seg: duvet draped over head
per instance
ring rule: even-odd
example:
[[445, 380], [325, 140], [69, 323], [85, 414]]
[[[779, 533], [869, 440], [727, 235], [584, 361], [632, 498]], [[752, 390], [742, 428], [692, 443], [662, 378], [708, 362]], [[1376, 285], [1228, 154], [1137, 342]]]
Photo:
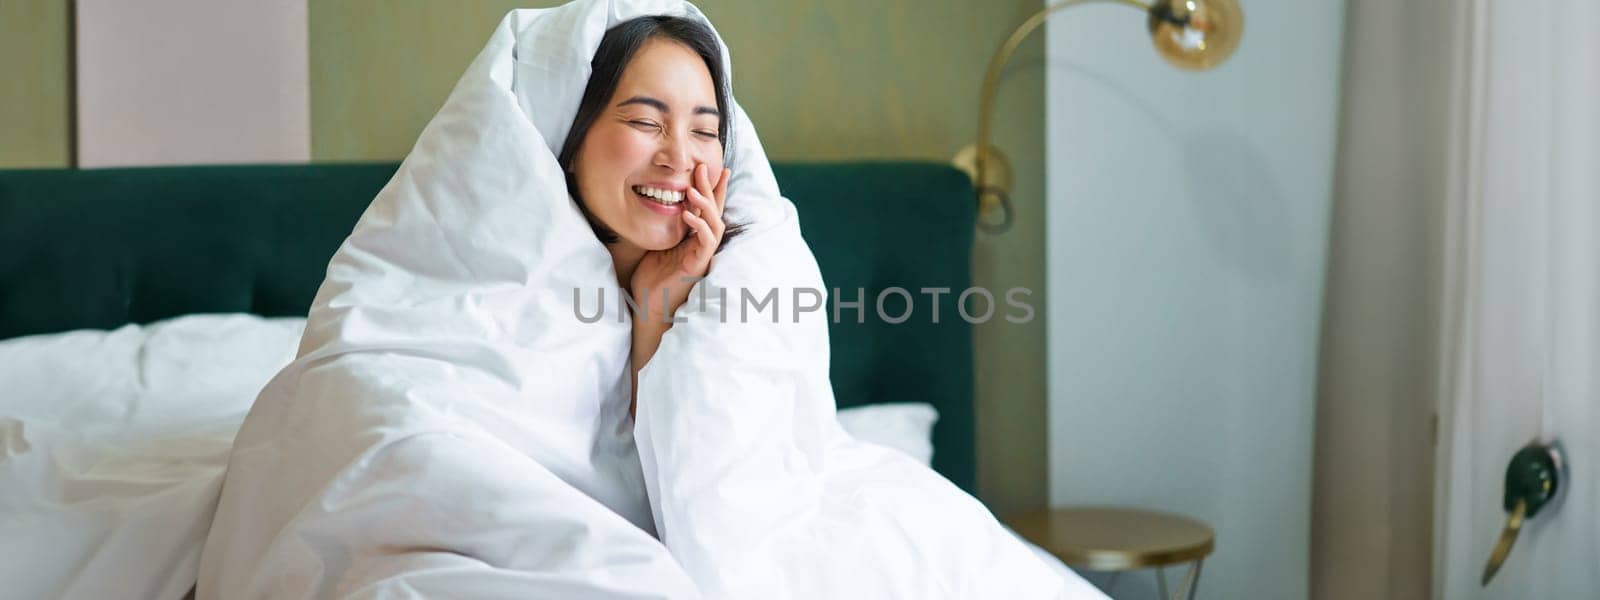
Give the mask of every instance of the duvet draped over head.
[[[561, 7], [510, 12], [334, 257], [312, 307], [296, 359], [263, 389], [235, 441], [222, 494], [201, 560], [200, 598], [404, 597], [555, 598], [1044, 598], [1059, 595], [1063, 583], [970, 497], [908, 457], [851, 439], [837, 426], [828, 379], [827, 325], [822, 311], [742, 322], [722, 302], [738, 302], [738, 289], [824, 289], [815, 262], [799, 233], [792, 204], [781, 196], [751, 122], [736, 102], [730, 103], [727, 209], [749, 228], [718, 255], [700, 288], [736, 290], [727, 296], [695, 290], [638, 379], [636, 419], [630, 417], [630, 317], [618, 309], [612, 260], [569, 195], [556, 159], [590, 75], [589, 63], [606, 29], [635, 16], [670, 15], [706, 21], [695, 6], [674, 0], [581, 0]], [[598, 289], [608, 298], [603, 319], [579, 319], [576, 291], [592, 315]]]

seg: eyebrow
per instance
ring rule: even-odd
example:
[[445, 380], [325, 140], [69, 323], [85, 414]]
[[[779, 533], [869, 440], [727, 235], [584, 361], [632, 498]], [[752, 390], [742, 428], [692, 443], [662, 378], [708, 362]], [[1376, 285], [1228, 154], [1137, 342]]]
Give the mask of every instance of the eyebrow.
[[[620, 107], [632, 104], [641, 104], [651, 106], [662, 112], [670, 112], [666, 103], [658, 99], [652, 97], [640, 95], [636, 95], [617, 104], [616, 106]], [[721, 114], [716, 108], [705, 106], [699, 106], [694, 109], [693, 113], [697, 115], [702, 114], [707, 114], [721, 118]]]

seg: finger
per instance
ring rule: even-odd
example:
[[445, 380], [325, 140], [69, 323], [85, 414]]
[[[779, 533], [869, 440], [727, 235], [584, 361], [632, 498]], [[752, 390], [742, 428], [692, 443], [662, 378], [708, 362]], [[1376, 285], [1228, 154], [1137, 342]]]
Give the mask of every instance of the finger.
[[716, 202], [717, 209], [719, 214], [725, 210], [726, 200], [726, 195], [728, 184], [731, 178], [731, 169], [723, 168], [712, 195]]
[[687, 210], [681, 213], [682, 220], [691, 231], [690, 233], [697, 236], [700, 229], [709, 227], [704, 220], [691, 211]]
[[688, 231], [680, 242], [678, 247], [689, 250], [691, 255], [696, 254], [700, 243], [697, 229], [698, 225], [696, 217], [685, 210], [680, 216]]
[[709, 166], [704, 163], [701, 163], [696, 166], [694, 174], [694, 183], [693, 187], [709, 197], [714, 187], [710, 177]]
[[708, 238], [714, 247], [717, 237], [713, 227], [703, 218], [698, 215], [689, 214], [690, 219], [687, 221], [690, 225], [696, 238]]
[[714, 232], [711, 225], [700, 218], [701, 225], [696, 228], [696, 233], [704, 252], [703, 257], [708, 258], [714, 254], [719, 243], [720, 234]]
[[692, 229], [699, 251], [694, 255], [699, 258], [705, 258], [714, 254], [717, 243], [717, 237], [712, 234], [710, 226], [702, 219], [689, 213], [685, 212], [685, 220]]
[[695, 208], [694, 213], [709, 224], [714, 234], [720, 238], [725, 230], [725, 223], [720, 212], [710, 199], [695, 190], [691, 190], [688, 195], [691, 205]]

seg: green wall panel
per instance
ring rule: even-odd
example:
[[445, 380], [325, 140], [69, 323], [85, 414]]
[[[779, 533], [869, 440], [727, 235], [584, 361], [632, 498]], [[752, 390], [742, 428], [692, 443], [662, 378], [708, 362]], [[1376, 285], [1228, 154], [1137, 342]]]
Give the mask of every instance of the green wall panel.
[[70, 26], [67, 0], [0, 0], [0, 168], [68, 166], [71, 160], [69, 38]]

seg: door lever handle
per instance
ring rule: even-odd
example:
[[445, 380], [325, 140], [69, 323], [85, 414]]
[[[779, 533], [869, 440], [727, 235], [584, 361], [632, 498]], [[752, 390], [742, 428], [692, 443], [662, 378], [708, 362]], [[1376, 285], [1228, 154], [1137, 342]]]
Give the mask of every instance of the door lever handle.
[[1513, 510], [1508, 516], [1507, 521], [1497, 542], [1492, 551], [1482, 577], [1481, 585], [1485, 587], [1498, 571], [1512, 548], [1519, 534], [1525, 515], [1527, 505], [1524, 500], [1518, 500]]
[[1508, 513], [1506, 523], [1497, 542], [1492, 551], [1482, 577], [1481, 585], [1486, 586], [1499, 570], [1513, 548], [1525, 520], [1533, 517], [1550, 504], [1562, 487], [1564, 477], [1562, 456], [1557, 446], [1537, 443], [1531, 443], [1514, 454], [1506, 470], [1503, 506]]

